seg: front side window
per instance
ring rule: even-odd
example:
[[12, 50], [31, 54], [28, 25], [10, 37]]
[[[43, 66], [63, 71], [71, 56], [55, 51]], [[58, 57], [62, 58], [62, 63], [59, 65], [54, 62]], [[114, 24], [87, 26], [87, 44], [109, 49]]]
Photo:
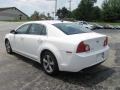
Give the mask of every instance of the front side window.
[[90, 30], [85, 28], [81, 25], [80, 25], [73, 23], [56, 23], [58, 24], [53, 24], [53, 25], [66, 34], [69, 35], [83, 33], [87, 33], [92, 31]]
[[46, 35], [46, 30], [45, 26], [38, 24], [32, 24], [30, 30], [29, 29], [28, 34], [37, 35]]
[[17, 29], [16, 32], [18, 34], [26, 34], [28, 29], [29, 29], [30, 24], [29, 26], [29, 24], [25, 25], [24, 25]]

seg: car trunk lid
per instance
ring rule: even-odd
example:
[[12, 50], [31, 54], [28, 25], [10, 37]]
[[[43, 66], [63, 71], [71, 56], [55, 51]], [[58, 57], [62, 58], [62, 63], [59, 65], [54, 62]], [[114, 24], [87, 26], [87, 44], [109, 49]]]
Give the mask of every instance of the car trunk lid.
[[92, 33], [87, 33], [72, 35], [70, 35], [70, 38], [75, 42], [77, 42], [76, 46], [77, 44], [76, 48], [77, 48], [79, 44], [83, 41], [86, 45], [89, 45], [90, 49], [91, 50], [87, 52], [92, 52], [100, 50], [104, 48], [105, 48], [104, 43], [106, 39], [106, 35], [99, 34], [94, 32], [90, 32]]

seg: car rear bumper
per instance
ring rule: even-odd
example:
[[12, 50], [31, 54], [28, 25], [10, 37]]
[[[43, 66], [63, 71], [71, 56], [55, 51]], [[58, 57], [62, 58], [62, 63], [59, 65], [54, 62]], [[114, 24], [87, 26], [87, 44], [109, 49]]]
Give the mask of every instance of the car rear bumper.
[[90, 67], [103, 62], [108, 58], [109, 47], [104, 48], [106, 49], [101, 50], [91, 53], [86, 53], [88, 54], [84, 53], [80, 54], [72, 53], [71, 55], [69, 54], [65, 54], [65, 52], [63, 56], [64, 60], [62, 60], [62, 62], [59, 66], [60, 71], [64, 71], [77, 72], [85, 68]]

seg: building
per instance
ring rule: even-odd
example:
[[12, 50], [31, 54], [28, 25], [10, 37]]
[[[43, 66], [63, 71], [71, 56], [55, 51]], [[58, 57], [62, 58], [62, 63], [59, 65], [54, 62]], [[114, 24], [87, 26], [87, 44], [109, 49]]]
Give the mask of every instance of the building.
[[0, 20], [27, 20], [29, 18], [28, 15], [27, 15], [20, 10], [15, 7], [8, 7], [6, 8], [0, 8]]

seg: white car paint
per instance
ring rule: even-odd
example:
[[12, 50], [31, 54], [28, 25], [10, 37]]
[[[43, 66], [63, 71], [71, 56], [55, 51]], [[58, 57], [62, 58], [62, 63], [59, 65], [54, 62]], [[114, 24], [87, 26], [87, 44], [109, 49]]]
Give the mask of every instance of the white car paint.
[[[106, 60], [108, 56], [109, 45], [108, 47], [108, 45], [104, 47], [103, 44], [106, 37], [106, 35], [99, 34], [94, 32], [84, 33], [71, 35], [67, 35], [60, 30], [51, 24], [62, 23], [64, 22], [58, 21], [32, 21], [34, 22], [29, 22], [22, 25], [20, 27], [27, 24], [41, 24], [45, 26], [47, 31], [47, 35], [43, 36], [39, 35], [31, 35], [23, 34], [17, 35], [19, 34], [14, 34], [10, 33], [5, 36], [5, 39], [8, 39], [14, 52], [18, 53], [24, 56], [32, 59], [38, 62], [40, 62], [40, 56], [42, 52], [42, 51], [46, 49], [51, 51], [55, 56], [57, 60], [58, 66], [60, 71], [66, 71], [77, 72], [83, 69], [97, 64]], [[90, 45], [90, 51], [81, 53], [76, 53], [76, 48], [77, 50], [78, 44], [82, 41]], [[65, 22], [63, 23], [73, 23], [71, 22], [63, 21]], [[16, 31], [19, 27], [16, 29], [15, 29]], [[104, 57], [103, 55], [104, 53]]]

